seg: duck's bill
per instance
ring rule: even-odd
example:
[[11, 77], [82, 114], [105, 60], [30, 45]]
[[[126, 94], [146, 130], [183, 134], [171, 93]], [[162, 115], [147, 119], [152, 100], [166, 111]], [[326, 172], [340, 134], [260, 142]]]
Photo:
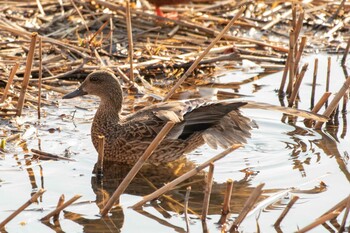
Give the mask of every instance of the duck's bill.
[[85, 92], [79, 88], [80, 89], [77, 89], [74, 91], [63, 96], [62, 99], [69, 99], [74, 98], [78, 96], [82, 96], [87, 94], [87, 92]]

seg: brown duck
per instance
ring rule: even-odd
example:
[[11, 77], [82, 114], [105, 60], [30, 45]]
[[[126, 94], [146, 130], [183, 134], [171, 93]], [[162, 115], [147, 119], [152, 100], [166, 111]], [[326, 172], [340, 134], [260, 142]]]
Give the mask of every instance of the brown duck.
[[125, 116], [121, 116], [123, 93], [119, 81], [113, 73], [106, 71], [97, 71], [90, 74], [81, 85], [78, 89], [64, 96], [63, 99], [68, 99], [89, 94], [98, 96], [101, 101], [93, 120], [91, 132], [92, 141], [96, 149], [98, 148], [98, 135], [104, 135], [106, 140], [104, 149], [105, 155], [104, 160], [114, 162], [131, 164], [135, 163], [165, 124], [169, 120], [176, 122], [173, 128], [154, 152], [148, 161], [153, 163], [168, 162], [175, 160], [206, 142], [210, 146], [214, 148], [218, 146], [225, 148], [236, 143], [242, 143], [246, 142], [246, 138], [250, 137], [251, 123], [249, 118], [242, 116], [238, 108], [246, 104], [245, 102], [214, 102], [208, 103], [203, 100], [193, 100], [168, 102], [155, 104], [144, 108], [132, 114]]

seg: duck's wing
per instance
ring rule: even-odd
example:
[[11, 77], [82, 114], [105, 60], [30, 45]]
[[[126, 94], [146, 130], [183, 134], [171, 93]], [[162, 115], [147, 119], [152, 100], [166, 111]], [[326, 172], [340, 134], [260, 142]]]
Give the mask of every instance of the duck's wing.
[[133, 133], [130, 132], [132, 138], [139, 137], [146, 137], [153, 138], [161, 129], [167, 121], [172, 121], [176, 123], [167, 136], [168, 139], [175, 139], [188, 140], [193, 134], [201, 133], [208, 145], [215, 148], [220, 146], [225, 148], [233, 144], [246, 142], [246, 138], [250, 136], [251, 124], [251, 120], [241, 115], [238, 109], [247, 103], [243, 102], [226, 103], [224, 102], [209, 102], [199, 99], [197, 100], [191, 100], [180, 102], [171, 102], [161, 103], [145, 108], [126, 118], [125, 129], [135, 128]]
[[219, 147], [226, 148], [235, 144], [246, 143], [246, 139], [250, 137], [250, 131], [254, 125], [251, 120], [240, 113], [239, 108], [247, 104], [244, 102], [236, 102], [232, 103], [220, 102], [218, 103], [210, 103], [199, 108], [194, 109], [190, 112], [184, 115], [184, 127], [180, 138], [185, 139], [191, 136], [195, 132], [202, 131], [202, 136], [204, 140], [210, 147], [215, 148]]

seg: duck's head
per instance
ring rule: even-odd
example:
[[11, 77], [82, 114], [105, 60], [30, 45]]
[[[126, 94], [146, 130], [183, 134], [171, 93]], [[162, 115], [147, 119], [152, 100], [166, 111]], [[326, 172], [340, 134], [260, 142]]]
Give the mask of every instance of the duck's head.
[[61, 98], [66, 99], [74, 98], [78, 96], [89, 95], [94, 95], [99, 97], [103, 100], [115, 99], [122, 98], [122, 90], [120, 84], [118, 80], [114, 74], [108, 71], [103, 70], [101, 71], [96, 71], [88, 75], [84, 81], [79, 88], [72, 92], [67, 94]]

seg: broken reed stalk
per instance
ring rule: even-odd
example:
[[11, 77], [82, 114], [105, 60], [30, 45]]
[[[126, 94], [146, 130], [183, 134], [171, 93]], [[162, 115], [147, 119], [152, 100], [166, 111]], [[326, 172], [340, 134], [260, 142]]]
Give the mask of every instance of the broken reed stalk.
[[41, 97], [42, 79], [42, 39], [41, 37], [37, 38], [39, 39], [39, 75], [38, 80], [39, 78], [38, 85], [38, 106], [37, 111], [38, 119], [42, 118], [41, 117]]
[[307, 37], [306, 36], [302, 36], [301, 43], [300, 41], [299, 51], [298, 49], [296, 57], [295, 59], [294, 72], [297, 73], [298, 73], [298, 69], [300, 60], [303, 53], [304, 48], [307, 41]]
[[17, 61], [14, 66], [12, 68], [6, 85], [4, 90], [3, 95], [0, 101], [0, 103], [3, 103], [4, 102], [6, 98], [11, 85], [13, 81], [15, 75], [19, 66], [19, 64]]
[[289, 50], [290, 48], [289, 54], [291, 55], [289, 58], [288, 71], [289, 69], [289, 79], [287, 88], [286, 92], [289, 97], [292, 92], [292, 90], [294, 81], [294, 77], [295, 71], [294, 73], [295, 60], [294, 53], [295, 33], [293, 29], [290, 31], [289, 44]]
[[210, 163], [214, 162], [222, 158], [233, 151], [241, 147], [243, 145], [239, 144], [237, 144], [230, 147], [229, 148], [210, 159], [179, 177], [172, 181], [166, 184], [165, 185], [154, 192], [148, 195], [143, 197], [143, 199], [132, 206], [130, 206], [134, 209], [138, 209], [144, 204], [147, 202], [157, 198], [177, 185], [196, 174], [202, 170], [206, 167], [210, 165]]
[[284, 89], [288, 73], [290, 60], [290, 57], [291, 55], [289, 50], [288, 53], [287, 59], [285, 63], [284, 70], [283, 68], [283, 73], [280, 86], [279, 91], [279, 97], [283, 97], [284, 93]]
[[26, 91], [29, 81], [32, 67], [34, 55], [35, 46], [37, 37], [37, 33], [32, 33], [31, 38], [31, 40], [29, 50], [27, 56], [27, 58], [25, 70], [23, 78], [22, 86], [19, 97], [18, 102], [17, 108], [17, 112], [16, 114], [17, 116], [21, 116], [22, 111], [25, 99], [25, 95]]
[[41, 3], [40, 0], [36, 0], [37, 5], [40, 12], [44, 17], [46, 15], [44, 11]]
[[254, 205], [262, 193], [262, 189], [265, 184], [263, 183], [256, 187], [250, 196], [245, 203], [243, 208], [239, 215], [235, 220], [230, 229], [229, 232], [236, 232], [239, 226], [242, 222], [248, 213]]
[[307, 232], [316, 227], [326, 222], [327, 221], [331, 220], [337, 217], [340, 213], [340, 212], [336, 210], [334, 211], [329, 213], [315, 220], [315, 221], [308, 225], [296, 232], [298, 233], [302, 233]]
[[313, 77], [312, 88], [311, 97], [311, 101], [310, 108], [313, 109], [314, 107], [315, 94], [317, 78], [318, 66], [318, 58], [315, 58], [314, 66]]
[[114, 18], [110, 17], [110, 34], [111, 32], [110, 39], [109, 54], [112, 55], [113, 43], [113, 32], [114, 28], [113, 19]]
[[206, 219], [208, 212], [210, 199], [210, 195], [211, 195], [213, 179], [214, 165], [213, 163], [210, 163], [209, 168], [209, 170], [206, 181], [206, 185], [204, 193], [203, 207], [202, 208], [201, 219], [202, 221], [206, 221]]
[[[322, 107], [328, 99], [331, 94], [331, 92], [325, 92], [323, 95], [312, 110], [311, 112], [316, 114]], [[314, 120], [310, 119], [304, 119], [305, 126], [309, 127], [313, 127], [312, 126], [314, 122]]]
[[[301, 29], [303, 25], [304, 13], [303, 9], [299, 14], [298, 19], [294, 28], [295, 34], [295, 43], [297, 43], [300, 33]], [[297, 51], [294, 52], [297, 53]], [[300, 52], [300, 49], [299, 50]]]
[[274, 224], [275, 227], [279, 226], [280, 224], [288, 213], [292, 207], [299, 198], [298, 196], [293, 196], [293, 197], [287, 205], [283, 211]]
[[14, 218], [25, 209], [30, 205], [35, 202], [37, 201], [37, 199], [47, 190], [41, 189], [37, 192], [25, 203], [9, 216], [4, 220], [0, 223], [0, 230], [4, 228], [4, 226]]
[[136, 89], [137, 89], [140, 93], [141, 89], [138, 85], [138, 84], [130, 80], [119, 67], [116, 67], [115, 69], [119, 75], [120, 75], [123, 80], [124, 81]]
[[222, 211], [222, 213], [219, 221], [217, 222], [222, 225], [225, 223], [230, 212], [230, 205], [232, 192], [233, 186], [233, 180], [231, 179], [230, 178], [227, 182], [226, 186], [226, 190], [224, 200]]
[[345, 230], [345, 226], [348, 216], [350, 209], [350, 194], [347, 199], [346, 209], [344, 214], [343, 217], [341, 224], [339, 228], [339, 232], [343, 232]]
[[49, 153], [34, 149], [31, 149], [31, 152], [35, 153], [37, 156], [41, 156], [48, 159], [61, 160], [72, 161], [76, 161], [76, 160], [62, 156], [60, 156]]
[[296, 99], [297, 95], [299, 91], [300, 86], [306, 71], [308, 67], [308, 63], [306, 63], [302, 68], [302, 69], [294, 85], [294, 87], [290, 96], [288, 104], [288, 107], [292, 107]]
[[173, 37], [178, 31], [180, 28], [180, 27], [181, 26], [177, 25], [166, 35], [170, 38]]
[[294, 30], [295, 30], [297, 22], [297, 17], [296, 19], [297, 14], [296, 3], [293, 2], [292, 5], [292, 18], [291, 25], [293, 29]]
[[349, 53], [350, 47], [350, 37], [347, 43], [346, 50], [345, 48], [344, 54], [341, 61], [341, 65], [344, 66], [345, 66], [346, 61], [348, 53]]
[[128, 54], [129, 52], [129, 59], [130, 69], [129, 76], [131, 81], [134, 81], [133, 64], [133, 46], [132, 29], [131, 19], [130, 8], [130, 4], [129, 0], [127, 0], [126, 3], [126, 20], [127, 32], [129, 49]]
[[56, 215], [61, 211], [73, 203], [81, 197], [83, 196], [80, 195], [76, 195], [70, 199], [66, 202], [59, 206], [57, 206], [57, 208], [39, 220], [42, 221], [49, 221], [50, 218]]
[[314, 107], [311, 112], [316, 114], [322, 107], [328, 99], [330, 97], [331, 93], [332, 92], [325, 92], [317, 103]]
[[[343, 85], [333, 99], [330, 104], [326, 109], [324, 113], [323, 114], [324, 116], [329, 117], [336, 108], [338, 105], [340, 100], [344, 95], [346, 93], [350, 86], [350, 75], [346, 80]], [[321, 129], [322, 126], [324, 122], [317, 122], [315, 126], [315, 129]]]
[[322, 215], [321, 216], [321, 217], [336, 210], [342, 211], [346, 206], [347, 204], [349, 196], [348, 198], [348, 196], [342, 200], [335, 205], [330, 209], [327, 211]]
[[107, 19], [106, 22], [102, 24], [100, 28], [93, 34], [89, 40], [88, 44], [91, 45], [91, 43], [99, 33], [101, 33], [105, 27], [106, 27], [109, 22]]
[[[331, 57], [328, 57], [327, 67], [327, 71], [326, 84], [326, 92], [329, 92], [329, 83], [331, 75], [331, 66], [332, 62]], [[326, 102], [326, 109], [328, 106], [328, 102]]]
[[245, 9], [245, 7], [242, 7], [236, 15], [230, 21], [225, 27], [216, 37], [210, 44], [199, 56], [188, 69], [177, 82], [172, 88], [166, 96], [164, 97], [163, 102], [167, 101], [174, 94], [176, 90], [192, 72], [198, 65], [200, 62], [204, 57], [210, 50], [224, 35], [241, 15]]
[[[57, 204], [56, 208], [58, 208], [63, 205], [64, 201], [65, 201], [65, 197], [64, 194], [62, 194], [59, 199]], [[53, 216], [53, 220], [54, 222], [58, 221], [60, 212], [58, 212], [54, 215]]]
[[174, 126], [174, 122], [168, 121], [164, 126], [162, 129], [147, 148], [143, 154], [132, 168], [127, 175], [120, 184], [108, 201], [101, 211], [101, 216], [105, 216], [113, 206], [115, 202], [119, 201], [120, 196], [125, 190], [141, 168], [146, 161], [152, 154], [153, 152], [157, 147], [163, 140], [168, 133], [173, 127]]
[[105, 140], [105, 136], [101, 135], [99, 135], [98, 138], [98, 154], [97, 167], [96, 174], [98, 175], [102, 175], [103, 173], [103, 168], [104, 154]]
[[190, 232], [189, 224], [188, 211], [187, 212], [188, 208], [188, 203], [191, 190], [191, 186], [187, 187], [186, 193], [184, 201], [184, 212], [186, 224], [186, 228], [188, 233]]

